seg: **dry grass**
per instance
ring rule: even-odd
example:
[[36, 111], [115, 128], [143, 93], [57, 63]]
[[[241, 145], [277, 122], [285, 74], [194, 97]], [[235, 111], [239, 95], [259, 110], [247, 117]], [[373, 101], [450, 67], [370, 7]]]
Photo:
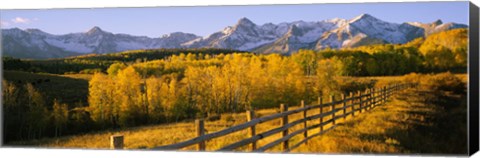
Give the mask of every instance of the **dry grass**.
[[91, 74], [66, 74], [62, 75], [58, 75], [61, 76], [70, 78], [81, 79], [88, 81], [91, 80], [91, 79], [93, 75]]
[[307, 145], [303, 145], [293, 152], [303, 152], [338, 153], [397, 153], [401, 151], [397, 147], [398, 141], [393, 138], [388, 137], [387, 132], [389, 130], [397, 130], [406, 129], [405, 124], [397, 123], [388, 120], [404, 120], [409, 119], [409, 116], [401, 114], [393, 115], [391, 114], [400, 111], [405, 110], [409, 107], [399, 106], [392, 106], [405, 103], [400, 103], [397, 99], [393, 103], [375, 108], [373, 111], [369, 111], [365, 114], [359, 116], [354, 119], [346, 121], [345, 123], [341, 124], [331, 131], [323, 135], [310, 140]]
[[[402, 153], [445, 154], [466, 154], [466, 104], [464, 96], [460, 95], [451, 95], [440, 97], [433, 92], [426, 90], [410, 89], [400, 95], [387, 104], [376, 108], [354, 119], [347, 121], [333, 130], [323, 135], [314, 138], [292, 152], [309, 153]], [[445, 106], [450, 106], [450, 109], [445, 109]]]
[[[442, 103], [430, 103], [431, 100], [435, 100], [437, 96], [432, 93], [416, 90], [409, 90], [387, 104], [361, 114], [356, 113], [354, 118], [348, 117], [345, 122], [341, 119], [337, 121], [338, 127], [322, 135], [312, 139], [291, 152], [312, 153], [415, 153], [420, 152], [425, 153], [456, 153], [463, 150], [461, 146], [463, 140], [455, 143], [460, 148], [452, 149], [447, 149], [452, 140], [438, 141], [439, 137], [430, 137], [431, 133], [436, 131], [438, 126], [432, 118], [434, 116], [443, 117], [441, 109], [436, 104]], [[195, 137], [194, 120], [182, 122], [171, 124], [139, 127], [113, 131], [107, 131], [81, 135], [24, 142], [16, 142], [17, 145], [32, 145], [37, 147], [60, 148], [87, 148], [104, 149], [109, 148], [109, 136], [116, 134], [121, 134], [125, 136], [125, 149], [142, 149], [177, 143]], [[247, 121], [244, 113], [221, 114], [221, 119], [216, 121], [205, 121], [205, 127], [208, 133], [212, 133]], [[206, 145], [208, 151], [214, 151], [224, 146], [249, 137], [248, 130], [242, 130], [223, 137], [207, 141]], [[255, 126], [258, 134], [280, 126], [280, 118]], [[264, 138], [258, 142], [258, 146], [262, 146], [282, 137], [280, 132], [272, 136]], [[255, 115], [261, 117], [279, 112], [278, 108], [257, 110]], [[288, 141], [292, 146], [303, 139], [303, 135], [299, 134]], [[290, 122], [302, 118], [302, 112], [289, 117]], [[280, 144], [266, 151], [268, 152], [280, 152]], [[384, 82], [397, 81], [399, 77], [386, 77]], [[303, 124], [299, 124], [288, 131], [292, 132], [303, 128]], [[308, 116], [320, 113], [318, 109], [308, 111]], [[318, 124], [319, 119], [306, 122], [310, 125]], [[319, 129], [308, 130], [309, 134], [319, 133]], [[236, 151], [249, 151], [247, 145]], [[181, 150], [195, 150], [195, 146], [191, 146]], [[458, 108], [456, 112], [463, 114], [462, 108]], [[378, 77], [373, 79], [382, 81], [383, 78]], [[463, 119], [458, 116], [454, 123], [458, 123], [458, 119]], [[447, 144], [439, 147], [439, 142]], [[293, 106], [289, 109], [299, 108], [299, 106]], [[462, 130], [463, 126], [455, 128]], [[462, 99], [457, 96], [457, 101]], [[331, 119], [327, 116], [324, 120]], [[336, 115], [344, 113], [340, 111]], [[461, 133], [456, 130], [456, 134]], [[364, 78], [368, 80], [373, 78]]]
[[[185, 122], [163, 125], [146, 126], [115, 131], [106, 131], [80, 135], [46, 139], [24, 142], [13, 142], [14, 145], [30, 146], [52, 148], [82, 148], [105, 149], [109, 148], [109, 136], [117, 134], [124, 135], [125, 149], [143, 149], [176, 143], [195, 137], [195, 129], [193, 121], [185, 121]], [[245, 113], [230, 113], [221, 115], [221, 119], [216, 121], [206, 121], [205, 126], [207, 133], [211, 133], [239, 124], [246, 122], [246, 117]], [[212, 151], [217, 150], [224, 146], [231, 144], [249, 137], [248, 130], [242, 130], [223, 137], [217, 138], [206, 142], [207, 150]], [[275, 119], [256, 126], [257, 133], [261, 133], [280, 126], [280, 119]], [[281, 138], [281, 132], [258, 141], [258, 146], [263, 146], [277, 139]], [[258, 117], [269, 115], [279, 112], [279, 109], [265, 109], [256, 111]], [[303, 116], [302, 112], [288, 116], [290, 121], [301, 119]], [[291, 145], [303, 140], [303, 135], [299, 134], [290, 140]], [[304, 124], [299, 124], [288, 130], [291, 132], [302, 129]], [[307, 112], [307, 116], [318, 114], [320, 109], [314, 109]], [[280, 144], [266, 151], [271, 152], [280, 152]], [[249, 151], [248, 145], [235, 150], [238, 151]], [[319, 119], [306, 122], [310, 125], [318, 124]], [[195, 150], [195, 146], [190, 146], [181, 150]], [[308, 133], [317, 133], [320, 129], [313, 129]], [[289, 107], [289, 109], [301, 108], [298, 106]], [[340, 115], [344, 112], [340, 111], [335, 115]], [[330, 119], [329, 117], [324, 117], [325, 120]], [[328, 124], [325, 128], [329, 128]], [[342, 105], [336, 105], [339, 107]]]

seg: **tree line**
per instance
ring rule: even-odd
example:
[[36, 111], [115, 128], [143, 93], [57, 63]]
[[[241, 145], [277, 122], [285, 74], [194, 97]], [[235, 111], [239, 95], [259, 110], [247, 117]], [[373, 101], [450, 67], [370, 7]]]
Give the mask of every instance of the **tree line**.
[[62, 103], [55, 99], [52, 106], [47, 105], [46, 97], [30, 83], [23, 84], [19, 84], [2, 80], [2, 88], [4, 123], [3, 129], [4, 133], [3, 137], [6, 143], [13, 140], [27, 140], [38, 139], [46, 136], [53, 137], [81, 132], [85, 132], [89, 130], [97, 129], [99, 128], [91, 128], [94, 122], [89, 122], [89, 114], [76, 112], [76, 109], [70, 109], [69, 105]]
[[[55, 101], [53, 106], [46, 106], [43, 95], [29, 84], [22, 85], [4, 82], [3, 91], [5, 110], [6, 140], [20, 140], [39, 138], [45, 136], [54, 136], [94, 130], [136, 126], [144, 124], [153, 124], [177, 121], [198, 117], [209, 117], [228, 112], [237, 112], [253, 108], [268, 108], [275, 107], [282, 103], [294, 105], [301, 100], [313, 101], [320, 96], [336, 95], [353, 89], [342, 88], [340, 76], [370, 76], [401, 75], [413, 72], [417, 73], [466, 70], [467, 52], [466, 45], [467, 29], [455, 29], [415, 40], [406, 44], [398, 45], [375, 45], [335, 50], [329, 49], [316, 51], [310, 50], [300, 50], [288, 57], [276, 54], [261, 55], [243, 52], [237, 53], [233, 52], [213, 54], [207, 53], [180, 53], [167, 56], [160, 59], [151, 59], [139, 58], [126, 61], [114, 60], [95, 71], [89, 83], [88, 108], [71, 108], [76, 106], [61, 104]], [[22, 65], [22, 61], [10, 59], [11, 63]]]
[[[300, 64], [289, 57], [275, 54], [261, 56], [250, 54], [234, 54], [220, 55], [213, 58], [206, 56], [201, 57], [193, 54], [174, 56], [167, 60], [155, 61], [130, 65], [114, 64], [108, 69], [108, 74], [96, 73], [90, 82], [89, 97], [89, 107], [93, 120], [107, 126], [133, 126], [146, 123], [159, 123], [167, 121], [177, 121], [187, 118], [212, 116], [226, 112], [236, 112], [251, 108], [264, 108], [273, 107], [281, 103], [293, 104], [308, 96], [317, 96], [321, 93], [332, 93], [338, 89], [324, 89], [324, 87], [335, 87], [333, 83], [328, 83], [338, 76], [336, 72], [336, 65], [329, 59], [321, 60], [326, 67], [319, 67], [313, 76], [321, 76], [312, 81], [306, 79]], [[153, 72], [150, 67], [164, 68]]]
[[157, 49], [131, 50], [117, 53], [105, 54], [89, 54], [80, 56], [56, 59], [36, 60], [28, 60], [18, 59], [6, 56], [2, 58], [5, 70], [14, 70], [37, 73], [40, 72], [56, 74], [74, 74], [78, 73], [85, 74], [93, 74], [97, 72], [105, 72], [111, 64], [118, 62], [127, 63], [133, 63], [146, 60], [148, 61], [162, 59], [170, 57], [172, 55], [188, 54], [188, 53], [201, 55], [206, 54], [210, 55], [225, 54], [232, 52], [242, 53], [243, 52], [229, 49], [205, 48], [198, 48], [196, 49]]

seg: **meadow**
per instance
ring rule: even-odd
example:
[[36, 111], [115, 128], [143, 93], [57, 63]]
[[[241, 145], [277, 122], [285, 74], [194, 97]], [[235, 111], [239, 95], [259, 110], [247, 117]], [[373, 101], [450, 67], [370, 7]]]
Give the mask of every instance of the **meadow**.
[[[466, 29], [455, 29], [415, 40], [405, 44], [383, 44], [341, 49], [307, 50], [299, 50], [288, 56], [276, 54], [260, 54], [230, 50], [212, 49], [177, 49], [139, 50], [100, 55], [96, 54], [61, 59], [33, 60], [16, 59], [7, 57], [3, 58], [4, 65], [3, 88], [6, 145], [13, 145], [67, 148], [108, 148], [110, 135], [118, 133], [125, 135], [125, 148], [130, 149], [145, 149], [173, 143], [193, 137], [193, 119], [206, 118], [207, 133], [217, 131], [246, 121], [245, 110], [254, 109], [259, 117], [279, 112], [278, 108], [281, 103], [296, 108], [303, 99], [307, 105], [316, 102], [318, 97], [334, 96], [339, 99], [341, 95], [376, 87], [381, 87], [395, 83], [416, 83], [422, 85], [419, 89], [410, 93], [424, 93], [433, 95], [419, 95], [411, 96], [412, 101], [416, 100], [441, 101], [430, 104], [425, 104], [432, 116], [449, 115], [450, 111], [438, 112], [443, 108], [452, 106], [456, 103], [441, 98], [459, 95], [464, 100], [466, 73]], [[364, 123], [356, 118], [346, 122], [322, 138], [337, 139], [332, 133], [344, 135], [353, 129], [359, 133], [351, 133], [351, 145], [353, 149], [344, 149], [333, 144], [323, 143], [322, 150], [306, 146], [298, 150], [307, 152], [416, 152], [414, 150], [371, 144], [379, 142], [359, 142], [360, 132], [376, 132], [386, 138], [380, 143], [405, 144], [402, 136], [392, 135], [384, 130], [402, 130], [411, 129], [408, 121], [401, 124], [393, 124], [383, 119], [391, 119], [395, 120], [418, 116], [414, 114], [399, 112], [411, 106], [398, 98], [390, 104], [403, 104], [392, 108], [388, 105], [369, 112], [362, 116], [371, 122]], [[247, 137], [247, 130], [237, 132], [221, 139], [207, 142], [207, 150], [215, 150], [225, 145]], [[257, 133], [280, 126], [280, 120], [275, 120], [257, 126]], [[280, 133], [258, 141], [259, 145], [281, 137]], [[438, 119], [420, 120], [430, 124], [438, 123]], [[447, 126], [461, 121], [461, 114]], [[298, 136], [291, 138], [292, 143], [302, 140]], [[369, 146], [372, 148], [358, 149], [354, 146]], [[371, 124], [378, 124], [381, 128], [368, 127]], [[292, 121], [302, 116], [292, 115]], [[270, 151], [278, 151], [281, 149], [277, 146]], [[433, 141], [442, 137], [434, 137], [427, 141]], [[448, 42], [453, 39], [461, 42], [454, 43]], [[366, 131], [366, 127], [377, 130]], [[289, 130], [301, 129], [296, 126]], [[378, 138], [367, 136], [369, 140]], [[426, 149], [418, 152], [430, 152]], [[246, 147], [237, 150], [245, 151]]]
[[[373, 80], [378, 83], [388, 82], [411, 81], [416, 78], [424, 78], [424, 81], [417, 81], [421, 86], [412, 89], [408, 89], [398, 94], [386, 104], [360, 114], [355, 117], [348, 116], [346, 121], [337, 121], [337, 127], [308, 141], [290, 152], [309, 153], [420, 153], [443, 154], [460, 154], [466, 152], [466, 111], [465, 92], [455, 92], [454, 88], [461, 89], [463, 88], [441, 83], [433, 85], [431, 81], [441, 78], [455, 77], [459, 81], [465, 85], [467, 75], [463, 74], [453, 75], [449, 74], [429, 75], [417, 75], [413, 74], [408, 76], [351, 78], [344, 80]], [[176, 123], [136, 127], [118, 130], [109, 130], [80, 135], [21, 142], [16, 142], [12, 145], [31, 146], [50, 148], [85, 148], [110, 149], [110, 135], [124, 135], [125, 149], [146, 150], [159, 146], [177, 143], [195, 137], [195, 127], [192, 119]], [[219, 118], [205, 121], [205, 128], [209, 134], [247, 121], [245, 113], [222, 113]], [[248, 130], [243, 130], [223, 137], [206, 142], [206, 151], [215, 151], [226, 145], [248, 138]], [[280, 118], [262, 124], [256, 127], [258, 133], [280, 126]], [[255, 110], [257, 117], [265, 116], [280, 112], [279, 108]], [[281, 133], [259, 140], [258, 145], [259, 147], [282, 137]], [[302, 140], [303, 135], [297, 135], [288, 141], [293, 144]], [[280, 144], [266, 151], [269, 152], [282, 152]], [[302, 114], [298, 113], [289, 117], [292, 121], [302, 118]], [[439, 91], [431, 90], [442, 86], [450, 87], [452, 89]], [[249, 151], [248, 145], [237, 149], [234, 151]], [[297, 125], [288, 130], [293, 131], [301, 129], [302, 125]], [[308, 115], [318, 114], [318, 110], [309, 110]], [[195, 145], [181, 150], [195, 151]], [[311, 133], [318, 133], [319, 128], [307, 131]], [[315, 124], [318, 120], [307, 121], [308, 124]], [[292, 106], [291, 109], [301, 108], [299, 106]], [[450, 147], [454, 143], [455, 148]]]
[[[410, 89], [396, 96], [391, 102], [372, 111], [368, 114], [359, 116], [354, 119], [348, 120], [338, 127], [323, 135], [315, 138], [291, 152], [302, 153], [374, 153], [393, 154], [398, 153], [415, 154], [419, 153], [426, 154], [463, 154], [467, 152], [467, 115], [466, 91], [457, 93], [452, 91], [432, 90], [432, 80], [426, 79], [420, 88]], [[466, 75], [457, 75], [458, 80], [466, 84]]]

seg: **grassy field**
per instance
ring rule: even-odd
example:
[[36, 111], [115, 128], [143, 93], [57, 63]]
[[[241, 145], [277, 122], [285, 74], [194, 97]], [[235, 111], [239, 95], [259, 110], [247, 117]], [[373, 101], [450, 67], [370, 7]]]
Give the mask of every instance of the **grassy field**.
[[79, 74], [71, 75], [58, 75], [43, 73], [33, 73], [17, 71], [10, 71], [6, 70], [8, 71], [3, 71], [3, 78], [8, 81], [21, 85], [26, 83], [30, 83], [42, 93], [46, 97], [47, 103], [46, 105], [52, 105], [52, 101], [56, 98], [59, 102], [68, 104], [71, 106], [78, 104], [87, 105], [88, 87], [88, 80], [91, 78], [90, 75]]
[[[447, 93], [439, 93], [419, 88], [421, 89], [412, 89], [402, 93], [384, 105], [362, 114], [354, 118], [348, 117], [345, 123], [341, 120], [337, 123], [337, 127], [323, 135], [314, 138], [291, 152], [312, 153], [445, 153], [451, 154], [466, 151], [466, 107], [465, 96]], [[125, 149], [146, 149], [169, 144], [177, 143], [195, 137], [194, 120], [186, 120], [181, 122], [168, 124], [144, 126], [119, 130], [111, 130], [64, 137], [43, 139], [25, 142], [13, 142], [12, 145], [30, 146], [50, 148], [86, 148], [105, 149], [109, 148], [109, 136], [116, 134], [125, 135]], [[222, 114], [219, 120], [207, 120], [205, 127], [208, 134], [217, 131], [246, 122], [245, 113], [234, 113]], [[227, 145], [248, 137], [248, 130], [244, 130], [206, 142], [207, 151], [213, 151]], [[353, 80], [360, 82], [370, 82], [377, 79], [378, 83], [399, 80], [401, 77], [371, 77], [369, 78], [346, 78], [342, 81], [347, 83]], [[257, 134], [280, 126], [280, 118], [257, 125]], [[265, 116], [279, 112], [279, 108], [256, 110], [257, 117]], [[281, 137], [281, 133], [260, 140], [257, 146], [262, 146]], [[303, 135], [299, 134], [290, 140], [290, 144], [295, 144], [303, 139]], [[293, 121], [302, 118], [302, 113], [290, 116], [289, 120]], [[266, 152], [280, 152], [280, 145], [278, 145]], [[303, 128], [302, 123], [290, 129], [290, 132]], [[68, 77], [88, 79], [88, 76], [73, 75]], [[308, 115], [318, 114], [318, 110], [309, 110]], [[236, 151], [248, 151], [247, 145]], [[466, 82], [466, 75], [456, 75]], [[181, 150], [194, 150], [195, 146], [191, 146]], [[307, 123], [311, 125], [318, 123], [318, 119]], [[319, 129], [313, 129], [308, 133], [318, 133]], [[290, 109], [300, 108], [298, 106], [291, 106]]]
[[[381, 106], [366, 114], [347, 121], [331, 131], [321, 136], [315, 138], [292, 152], [307, 153], [406, 153], [412, 154], [416, 153], [429, 154], [465, 154], [467, 150], [466, 112], [467, 108], [466, 96], [457, 94], [439, 92], [423, 89], [411, 89], [398, 96], [387, 105]], [[466, 81], [465, 75], [456, 75]]]
[[[185, 140], [195, 137], [195, 130], [193, 120], [188, 120], [182, 122], [170, 124], [138, 127], [121, 130], [100, 132], [74, 136], [62, 137], [55, 139], [46, 139], [24, 142], [16, 142], [11, 144], [16, 145], [55, 148], [91, 148], [104, 149], [109, 148], [109, 136], [116, 134], [121, 134], [125, 136], [125, 149], [137, 149], [152, 148], [158, 146], [176, 143]], [[208, 133], [218, 131], [232, 126], [246, 122], [246, 118], [245, 113], [231, 113], [227, 114], [222, 114], [219, 120], [211, 121], [206, 120], [205, 127]], [[238, 132], [219, 138], [207, 142], [207, 150], [212, 151], [224, 146], [248, 137], [247, 129]], [[280, 126], [280, 119], [270, 121], [260, 124], [257, 128], [257, 134]], [[276, 109], [265, 109], [256, 111], [257, 118], [258, 117], [269, 115], [280, 112]], [[281, 133], [265, 138], [258, 142], [259, 146], [264, 145], [281, 137]], [[290, 121], [298, 119], [303, 116], [301, 113], [289, 116]], [[292, 143], [299, 142], [304, 136], [298, 135], [291, 140]], [[303, 128], [302, 123], [289, 130], [294, 131]], [[280, 147], [277, 146], [268, 151], [275, 152], [280, 151]], [[310, 110], [308, 115], [318, 114], [318, 110]], [[246, 150], [247, 146], [238, 149], [240, 152]], [[194, 146], [183, 149], [186, 150], [194, 150]], [[318, 120], [308, 122], [311, 124], [318, 123]], [[299, 106], [289, 107], [292, 109], [299, 108]], [[316, 129], [308, 132], [320, 132]], [[325, 119], [329, 119], [327, 116]]]
[[[16, 145], [22, 145], [53, 148], [95, 148], [104, 149], [109, 148], [109, 136], [116, 134], [121, 134], [125, 136], [125, 147], [128, 149], [139, 149], [150, 148], [175, 143], [195, 137], [194, 125], [193, 120], [185, 120], [185, 121], [177, 123], [130, 128], [121, 130], [111, 130], [107, 131], [90, 133], [81, 135], [52, 138], [38, 140], [25, 142], [16, 142], [11, 144]], [[232, 113], [222, 114], [219, 120], [206, 121], [206, 126], [207, 133], [218, 131], [232, 126], [246, 122], [246, 118], [245, 113]], [[207, 150], [212, 151], [224, 146], [248, 137], [248, 130], [244, 130], [219, 138], [207, 142]], [[256, 127], [257, 133], [261, 133], [280, 126], [280, 119], [277, 119], [263, 123]], [[277, 107], [272, 109], [267, 109], [257, 110], [255, 115], [258, 117], [274, 114], [280, 112]], [[258, 142], [258, 146], [264, 145], [277, 139], [281, 138], [281, 133], [279, 133], [263, 139]], [[290, 140], [291, 145], [303, 140], [303, 135], [297, 135]], [[304, 116], [300, 113], [288, 117], [291, 121], [299, 119]], [[280, 152], [280, 146], [278, 145], [267, 151], [272, 152]], [[299, 124], [289, 130], [294, 131], [303, 128], [303, 124]], [[353, 79], [358, 82], [371, 82], [370, 79]], [[308, 111], [308, 115], [318, 114], [318, 109]], [[310, 125], [318, 123], [318, 119], [306, 122]], [[312, 129], [308, 133], [317, 133], [320, 129]], [[247, 145], [242, 148], [239, 148], [238, 151], [247, 151]], [[352, 79], [344, 78], [342, 82], [349, 83]], [[299, 105], [289, 107], [289, 109], [294, 109], [299, 108]], [[186, 150], [194, 150], [194, 146], [183, 149]], [[324, 117], [325, 120], [330, 119], [329, 117]], [[332, 125], [328, 125], [324, 127], [327, 128]], [[341, 111], [340, 112], [336, 115], [340, 115]], [[376, 80], [383, 80], [381, 78]], [[77, 74], [75, 77], [79, 77]], [[392, 80], [390, 77], [388, 80]]]

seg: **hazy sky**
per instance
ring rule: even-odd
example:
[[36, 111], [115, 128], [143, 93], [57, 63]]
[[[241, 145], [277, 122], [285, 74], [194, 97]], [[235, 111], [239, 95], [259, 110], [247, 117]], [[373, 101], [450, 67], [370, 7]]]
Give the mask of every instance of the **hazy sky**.
[[229, 26], [234, 25], [241, 17], [247, 17], [256, 24], [289, 22], [301, 20], [306, 21], [318, 21], [335, 18], [351, 19], [363, 13], [367, 13], [384, 21], [397, 23], [408, 22], [432, 22], [440, 18], [443, 22], [452, 22], [468, 24], [468, 2], [419, 2], [415, 3], [368, 3], [344, 4], [287, 5], [234, 6], [188, 7], [168, 7], [146, 8], [107, 8], [85, 9], [63, 9], [41, 10], [0, 10], [1, 28], [8, 28], [18, 27], [22, 29], [29, 28], [37, 28], [52, 34], [62, 34], [87, 31], [94, 26], [98, 26], [104, 30], [115, 33], [125, 33], [135, 35], [143, 35], [151, 37], [158, 37], [164, 34], [180, 31], [205, 36]]

